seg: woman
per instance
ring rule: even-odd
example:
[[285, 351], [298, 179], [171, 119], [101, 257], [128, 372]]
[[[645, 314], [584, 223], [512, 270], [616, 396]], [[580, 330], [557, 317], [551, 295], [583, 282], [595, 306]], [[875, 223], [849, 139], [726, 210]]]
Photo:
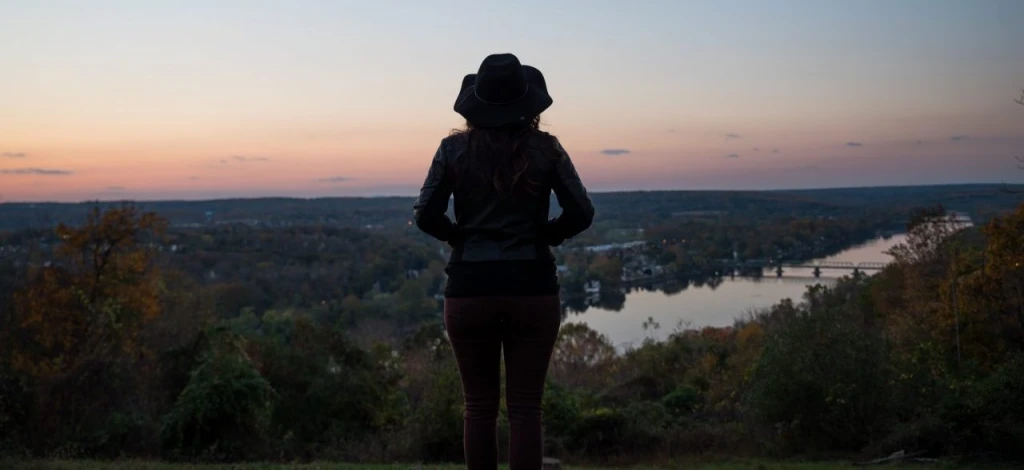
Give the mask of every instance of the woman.
[[[488, 55], [475, 75], [468, 75], [453, 109], [467, 119], [466, 127], [443, 140], [435, 154], [413, 211], [417, 227], [452, 247], [445, 293], [445, 324], [456, 358], [465, 394], [464, 435], [465, 456], [469, 470], [497, 468], [496, 422], [500, 397], [500, 361], [504, 351], [506, 374], [506, 397], [510, 427], [510, 466], [513, 470], [540, 469], [542, 461], [541, 406], [544, 383], [561, 316], [556, 266], [550, 248], [590, 227], [594, 213], [593, 205], [570, 159], [555, 137], [539, 129], [539, 115], [552, 104], [543, 76], [536, 68], [522, 66], [513, 54]], [[550, 195], [553, 191], [562, 210], [559, 216], [548, 220]], [[455, 223], [445, 214], [453, 193]]]

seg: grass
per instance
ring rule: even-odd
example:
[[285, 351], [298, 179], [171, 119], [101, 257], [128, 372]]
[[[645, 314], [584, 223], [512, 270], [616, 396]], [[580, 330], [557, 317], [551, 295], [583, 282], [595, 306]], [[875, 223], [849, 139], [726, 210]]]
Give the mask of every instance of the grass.
[[[31, 460], [29, 461], [0, 461], [0, 468], [7, 470], [261, 470], [439, 470], [453, 470], [466, 468], [458, 465], [426, 465], [420, 466], [415, 464], [371, 465], [319, 462], [298, 464], [274, 463], [204, 464], [172, 463], [135, 460], [113, 461], [71, 460]], [[853, 466], [848, 462], [795, 462], [752, 460], [741, 460], [737, 461], [695, 462], [668, 464], [661, 466], [635, 467], [625, 467], [620, 470], [653, 470], [683, 468], [698, 470], [832, 470], [858, 468]], [[932, 469], [979, 470], [1004, 469], [1008, 467], [941, 464], [933, 465], [906, 465], [911, 468]], [[587, 470], [587, 467], [566, 466], [565, 470]], [[875, 468], [887, 466], [866, 467]]]

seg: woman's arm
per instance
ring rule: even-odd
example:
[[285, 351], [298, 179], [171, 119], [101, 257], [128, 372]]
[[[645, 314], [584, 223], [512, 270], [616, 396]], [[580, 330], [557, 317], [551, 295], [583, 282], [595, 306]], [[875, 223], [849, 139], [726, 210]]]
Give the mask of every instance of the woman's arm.
[[417, 226], [424, 232], [442, 241], [451, 241], [456, 233], [455, 225], [446, 214], [450, 197], [452, 193], [452, 182], [448, 171], [445, 145], [443, 142], [436, 151], [417, 200], [414, 205], [414, 219]]
[[556, 145], [561, 155], [555, 165], [555, 175], [552, 187], [562, 211], [559, 216], [549, 221], [546, 226], [546, 237], [550, 245], [555, 246], [559, 245], [565, 240], [573, 237], [590, 227], [592, 223], [595, 211], [593, 204], [568, 154], [557, 140]]

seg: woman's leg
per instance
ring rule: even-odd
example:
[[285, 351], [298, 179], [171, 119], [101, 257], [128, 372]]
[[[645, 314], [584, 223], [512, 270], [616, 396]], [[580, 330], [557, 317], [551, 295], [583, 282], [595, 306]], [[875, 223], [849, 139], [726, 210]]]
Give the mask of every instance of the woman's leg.
[[445, 300], [445, 324], [456, 358], [462, 382], [465, 399], [464, 426], [464, 449], [467, 466], [469, 470], [493, 470], [497, 468], [497, 445], [496, 426], [500, 397], [500, 378], [501, 328], [500, 317], [491, 298], [452, 298]]
[[510, 470], [529, 470], [540, 469], [542, 465], [543, 445], [541, 410], [544, 386], [549, 362], [558, 333], [561, 317], [559, 296], [509, 298], [504, 303], [503, 345], [506, 370], [506, 397], [510, 427]]

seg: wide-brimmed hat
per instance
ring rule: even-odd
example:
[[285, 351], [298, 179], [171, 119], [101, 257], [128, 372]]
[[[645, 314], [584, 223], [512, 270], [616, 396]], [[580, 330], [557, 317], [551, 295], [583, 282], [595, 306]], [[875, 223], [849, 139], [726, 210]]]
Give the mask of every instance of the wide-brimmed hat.
[[485, 58], [480, 67], [478, 73], [466, 75], [463, 80], [459, 95], [453, 109], [467, 119], [472, 125], [480, 127], [496, 127], [512, 123], [528, 121], [550, 107], [553, 101], [548, 93], [543, 75], [537, 68], [522, 65], [517, 57], [511, 54], [494, 54]]

